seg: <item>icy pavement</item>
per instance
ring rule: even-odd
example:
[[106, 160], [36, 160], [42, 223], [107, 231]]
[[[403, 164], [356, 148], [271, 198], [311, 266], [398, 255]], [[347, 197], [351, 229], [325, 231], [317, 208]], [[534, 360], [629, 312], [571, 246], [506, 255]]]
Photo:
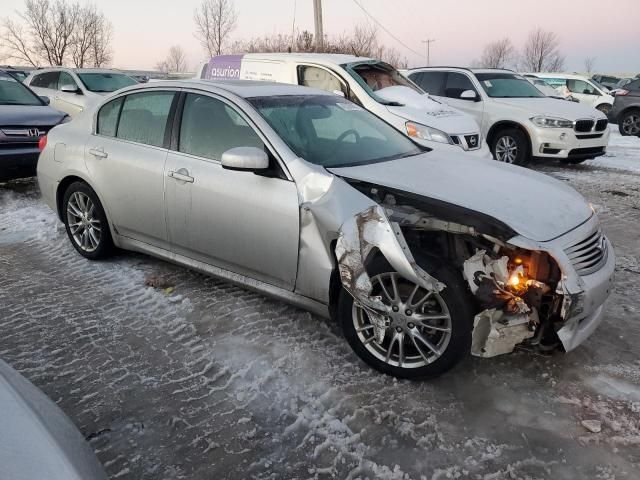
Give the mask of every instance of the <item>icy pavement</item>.
[[[92, 263], [81, 258], [72, 248], [55, 216], [40, 202], [34, 181], [0, 184], [0, 356], [52, 397], [86, 435], [112, 479], [304, 479], [308, 478], [373, 479], [637, 479], [640, 473], [640, 139], [626, 139], [613, 132], [608, 156], [575, 167], [551, 163], [535, 167], [573, 185], [594, 204], [618, 255], [616, 285], [607, 306], [605, 322], [588, 342], [572, 353], [541, 356], [522, 351], [492, 359], [469, 358], [443, 378], [429, 382], [398, 381], [372, 371], [357, 359], [332, 323], [263, 296], [142, 255], [122, 253], [110, 261]], [[151, 274], [164, 279], [161, 289], [144, 285]], [[582, 423], [589, 420], [600, 422], [600, 433], [593, 433]]]

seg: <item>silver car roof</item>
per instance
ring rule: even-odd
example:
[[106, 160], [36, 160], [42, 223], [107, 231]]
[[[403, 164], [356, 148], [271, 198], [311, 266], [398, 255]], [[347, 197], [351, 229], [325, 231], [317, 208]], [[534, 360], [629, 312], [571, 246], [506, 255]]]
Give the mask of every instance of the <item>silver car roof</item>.
[[144, 84], [134, 85], [118, 91], [118, 93], [122, 93], [126, 91], [143, 90], [158, 88], [193, 88], [201, 90], [209, 91], [214, 93], [219, 90], [223, 90], [243, 98], [274, 96], [297, 95], [336, 95], [323, 90], [302, 86], [271, 82], [243, 80], [211, 80], [189, 79], [187, 80], [167, 80]]

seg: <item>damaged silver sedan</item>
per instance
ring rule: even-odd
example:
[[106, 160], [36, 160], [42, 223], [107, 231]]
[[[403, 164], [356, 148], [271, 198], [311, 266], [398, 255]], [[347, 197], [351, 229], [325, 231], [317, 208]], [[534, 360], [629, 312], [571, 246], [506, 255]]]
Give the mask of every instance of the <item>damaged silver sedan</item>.
[[405, 378], [426, 378], [442, 374], [469, 353], [489, 358], [518, 348], [570, 351], [584, 341], [603, 319], [603, 304], [610, 292], [615, 260], [613, 251], [588, 203], [570, 187], [536, 172], [494, 162], [431, 151], [416, 144], [373, 115], [342, 97], [302, 87], [254, 82], [181, 81], [134, 86], [120, 91], [67, 124], [51, 130], [38, 164], [38, 178], [44, 199], [58, 213], [77, 252], [90, 259], [104, 258], [116, 247], [144, 252], [257, 290], [339, 321], [349, 344], [363, 361], [382, 372]]

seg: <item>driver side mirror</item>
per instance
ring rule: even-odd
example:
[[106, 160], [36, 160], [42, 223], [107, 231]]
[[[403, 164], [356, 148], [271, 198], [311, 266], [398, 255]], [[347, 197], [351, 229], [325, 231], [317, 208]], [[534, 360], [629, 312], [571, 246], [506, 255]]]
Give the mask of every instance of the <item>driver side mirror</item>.
[[77, 86], [69, 84], [61, 86], [60, 90], [63, 92], [69, 93], [82, 94], [82, 92]]
[[50, 98], [47, 96], [39, 96], [39, 97], [46, 105], [50, 105]]
[[466, 90], [461, 93], [459, 98], [464, 100], [475, 101], [479, 101], [477, 93], [473, 90]]
[[254, 147], [235, 147], [224, 152], [221, 157], [221, 164], [223, 168], [231, 170], [256, 172], [267, 170], [269, 167], [269, 160], [268, 156], [264, 150]]

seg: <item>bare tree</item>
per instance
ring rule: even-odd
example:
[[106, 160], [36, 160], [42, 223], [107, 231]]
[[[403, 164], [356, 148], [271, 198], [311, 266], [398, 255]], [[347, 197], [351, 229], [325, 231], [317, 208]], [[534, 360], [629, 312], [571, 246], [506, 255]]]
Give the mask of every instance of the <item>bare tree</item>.
[[237, 13], [234, 5], [233, 0], [202, 0], [202, 4], [194, 11], [194, 21], [196, 25], [196, 37], [200, 42], [210, 57], [221, 54], [231, 32], [235, 29], [237, 22]]
[[483, 68], [505, 68], [512, 63], [515, 55], [515, 49], [510, 39], [505, 37], [505, 38], [492, 42], [486, 45], [480, 60], [476, 62], [478, 67]]
[[39, 58], [36, 52], [32, 47], [28, 34], [21, 23], [6, 18], [3, 23], [2, 39], [4, 46], [7, 51], [7, 58], [13, 60], [20, 62], [25, 62], [34, 67], [39, 66]]
[[526, 70], [533, 72], [537, 72], [548, 71], [553, 72], [563, 70], [565, 57], [559, 51], [559, 42], [557, 36], [554, 32], [546, 31], [541, 28], [538, 28], [530, 33], [524, 48], [522, 61], [523, 63], [522, 67]]
[[113, 27], [110, 21], [102, 14], [101, 14], [94, 33], [94, 38], [92, 39], [91, 60], [94, 67], [100, 67], [110, 64], [112, 57], [112, 49], [111, 44], [113, 31]]
[[88, 5], [79, 9], [77, 18], [76, 27], [72, 34], [71, 55], [74, 65], [78, 68], [84, 68], [86, 64], [90, 61], [92, 45], [99, 20], [99, 15], [94, 5]]
[[595, 65], [596, 61], [596, 57], [589, 57], [585, 58], [584, 63], [585, 70], [589, 75], [593, 72]]
[[369, 56], [374, 49], [378, 48], [378, 43], [377, 39], [378, 35], [378, 29], [374, 24], [368, 23], [356, 25], [353, 32], [353, 36], [348, 39], [347, 46], [351, 51], [350, 53], [357, 56]]
[[179, 72], [183, 72], [187, 71], [186, 56], [184, 49], [180, 45], [175, 45], [170, 48], [167, 56], [164, 60], [157, 63], [156, 68], [164, 73]]

